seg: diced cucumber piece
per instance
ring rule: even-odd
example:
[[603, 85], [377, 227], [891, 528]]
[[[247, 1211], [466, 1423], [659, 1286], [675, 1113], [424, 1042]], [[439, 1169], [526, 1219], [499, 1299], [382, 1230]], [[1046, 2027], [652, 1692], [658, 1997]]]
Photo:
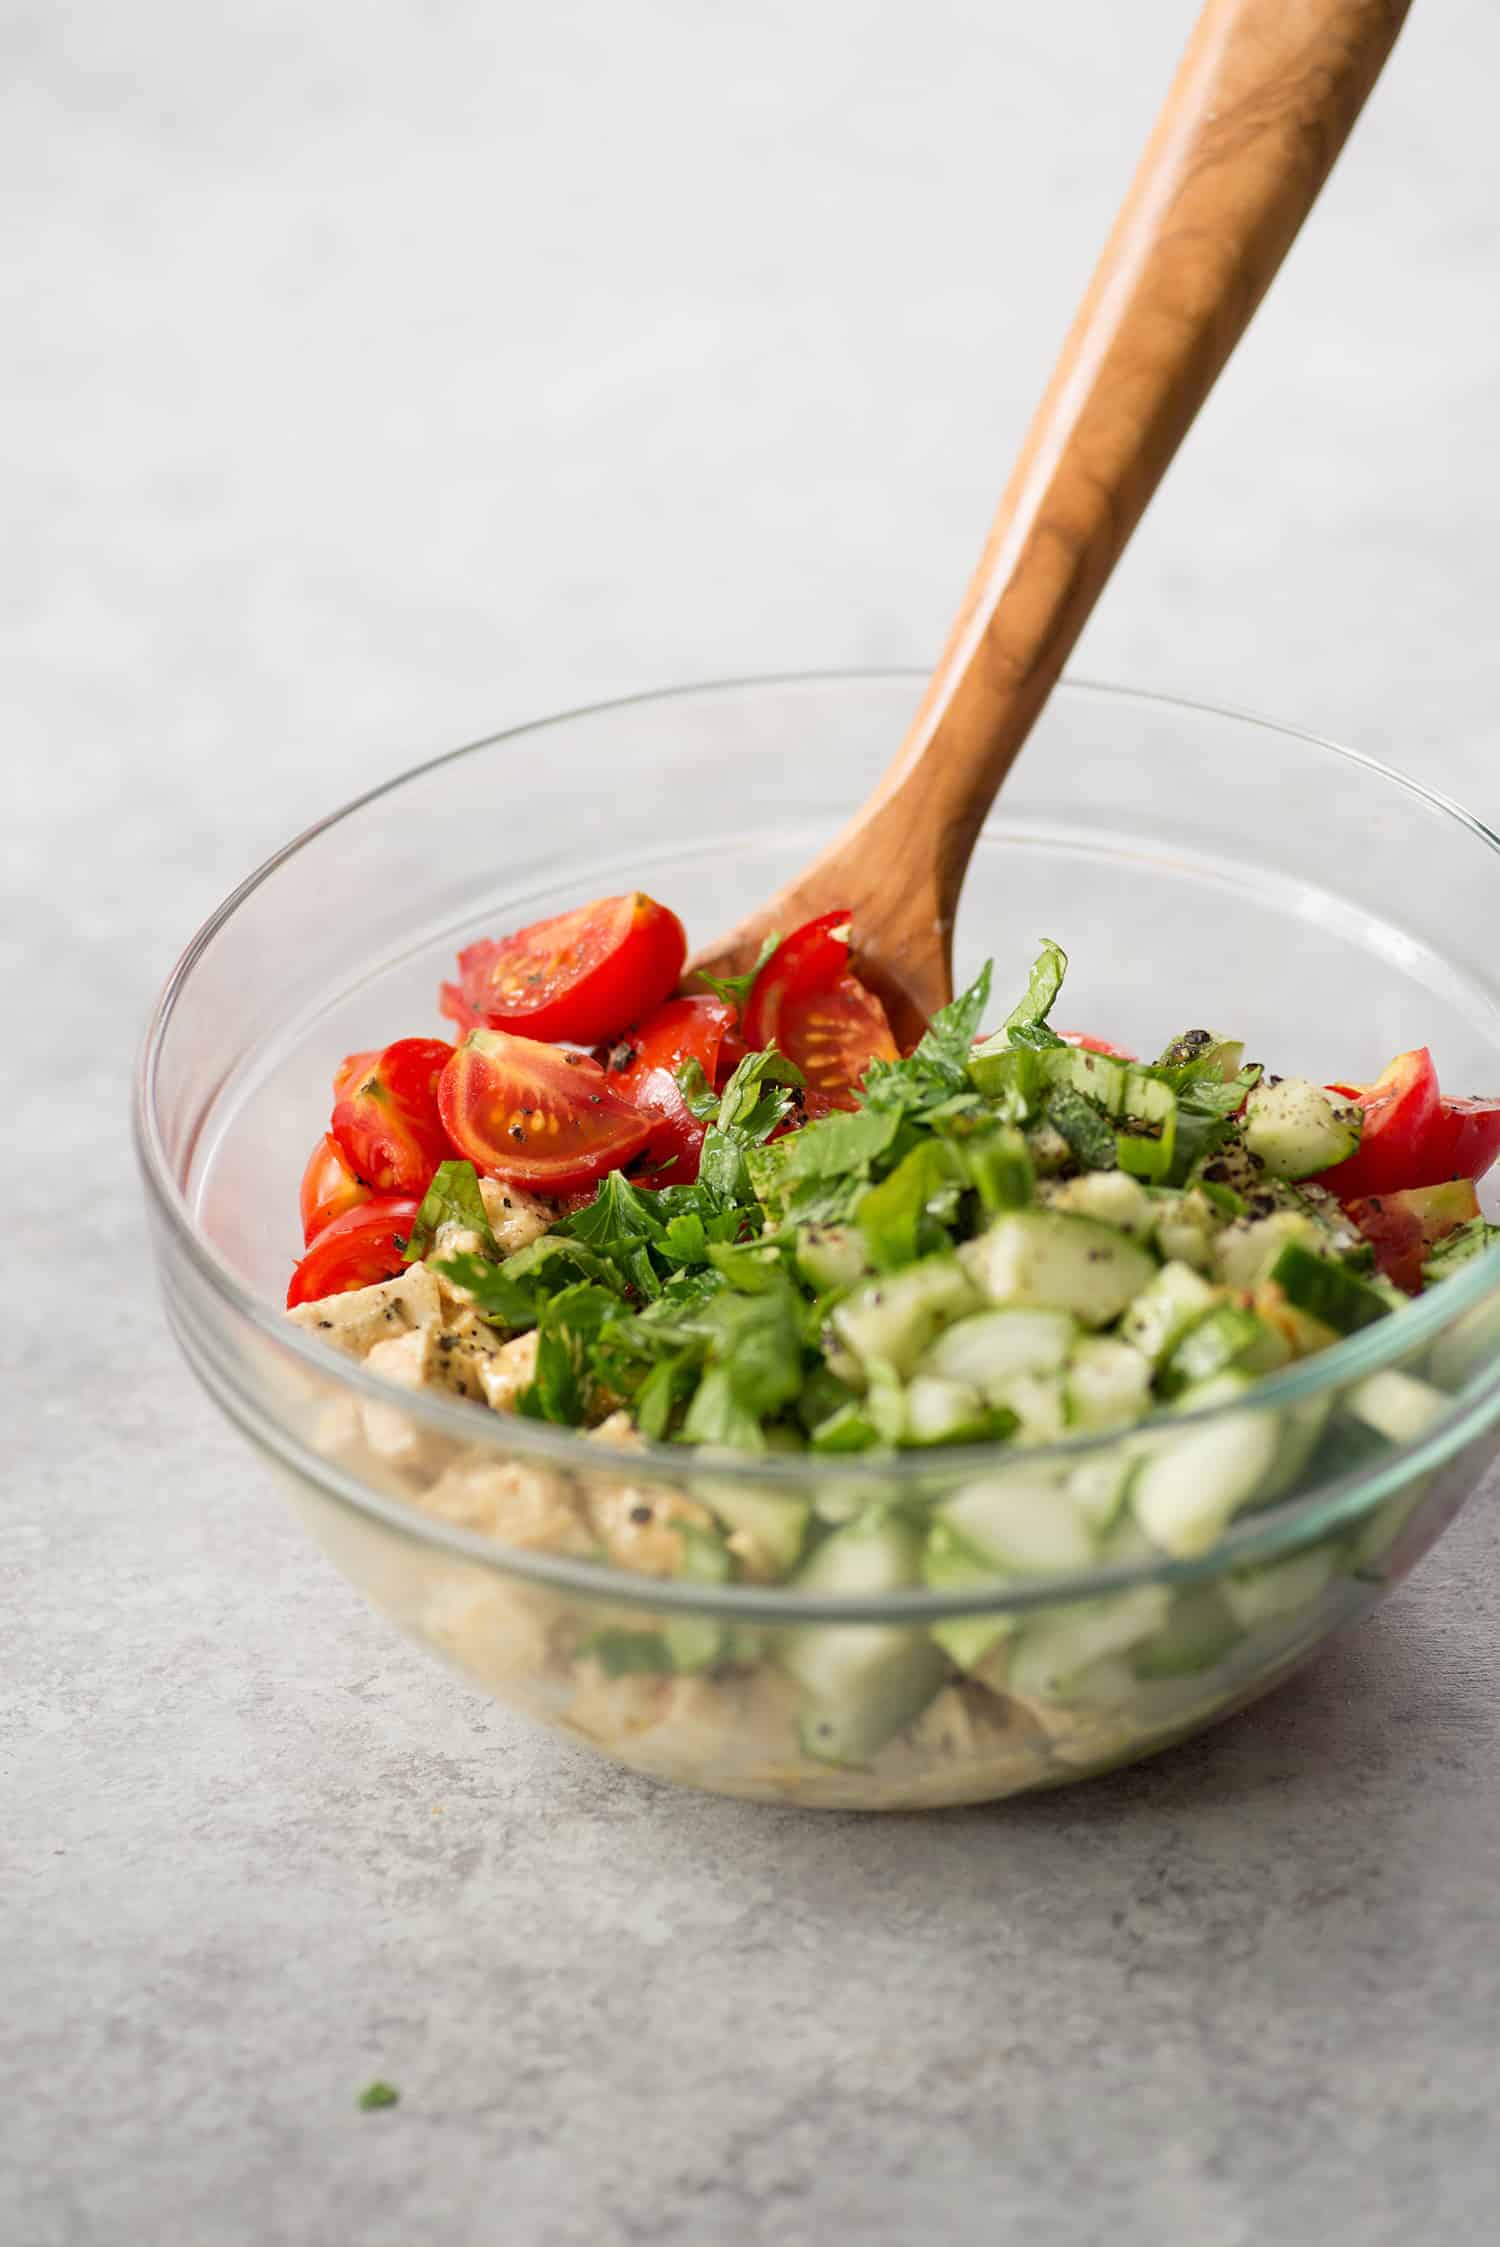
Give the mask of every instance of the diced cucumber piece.
[[1221, 1285], [1246, 1290], [1257, 1287], [1271, 1272], [1284, 1247], [1297, 1244], [1316, 1256], [1329, 1245], [1319, 1223], [1305, 1211], [1282, 1209], [1257, 1220], [1236, 1220], [1219, 1234], [1213, 1246], [1213, 1269]]
[[973, 1555], [999, 1578], [1013, 1573], [1052, 1574], [1087, 1567], [1093, 1559], [1092, 1541], [1058, 1477], [1017, 1467], [967, 1483], [939, 1506], [935, 1517], [960, 1539]]
[[[673, 1667], [682, 1673], [708, 1668], [726, 1656], [726, 1624], [715, 1618], [685, 1615], [666, 1618], [659, 1628]], [[721, 1537], [693, 1524], [682, 1524], [679, 1529], [681, 1563], [677, 1573], [681, 1579], [707, 1584], [728, 1582], [733, 1572], [731, 1557]]]
[[1043, 1075], [1049, 1083], [1069, 1087], [1092, 1101], [1111, 1117], [1118, 1115], [1123, 1107], [1129, 1064], [1119, 1058], [1100, 1054], [1084, 1048], [1062, 1045], [1045, 1051], [1041, 1056]]
[[1117, 1122], [1117, 1160], [1121, 1169], [1139, 1177], [1154, 1180], [1164, 1179], [1171, 1173], [1176, 1143], [1177, 1097], [1168, 1084], [1131, 1069], [1127, 1076], [1123, 1108]]
[[1332, 1409], [1332, 1399], [1325, 1393], [1305, 1398], [1282, 1410], [1280, 1440], [1275, 1465], [1258, 1495], [1261, 1503], [1285, 1496], [1297, 1488], [1320, 1442]]
[[1045, 1180], [1069, 1171], [1074, 1159], [1073, 1151], [1067, 1140], [1054, 1124], [1045, 1120], [1027, 1128], [1026, 1143], [1035, 1174]]
[[1143, 1416], [1150, 1402], [1151, 1370], [1147, 1360], [1127, 1343], [1114, 1339], [1097, 1337], [1084, 1339], [1075, 1348], [1063, 1379], [1067, 1423], [1078, 1429], [1101, 1431], [1131, 1425]]
[[732, 1483], [726, 1480], [703, 1478], [695, 1481], [693, 1490], [709, 1506], [737, 1549], [745, 1553], [748, 1573], [754, 1577], [779, 1581], [792, 1573], [801, 1558], [811, 1514], [809, 1501], [795, 1493]]
[[1140, 1240], [1149, 1239], [1156, 1221], [1156, 1211], [1148, 1193], [1138, 1181], [1121, 1170], [1087, 1172], [1050, 1187], [1046, 1201], [1050, 1208], [1096, 1219]]
[[831, 1326], [866, 1369], [879, 1363], [903, 1376], [911, 1372], [938, 1332], [980, 1306], [974, 1280], [955, 1256], [928, 1257], [900, 1271], [867, 1283], [831, 1312]]
[[1219, 1588], [1225, 1603], [1238, 1624], [1246, 1631], [1283, 1617], [1317, 1601], [1335, 1574], [1336, 1555], [1332, 1546], [1325, 1542], [1283, 1560], [1240, 1571], [1224, 1578]]
[[870, 1266], [862, 1235], [856, 1227], [849, 1225], [805, 1224], [797, 1228], [795, 1257], [799, 1273], [807, 1284], [819, 1295], [838, 1289], [854, 1287], [869, 1272]]
[[862, 1400], [848, 1402], [838, 1408], [813, 1429], [810, 1439], [810, 1448], [821, 1456], [855, 1453], [876, 1447], [883, 1439], [874, 1419]]
[[1162, 1627], [1171, 1597], [1166, 1586], [1146, 1584], [1097, 1599], [1061, 1605], [1024, 1620], [1010, 1656], [1007, 1688], [1021, 1698], [1048, 1701], [1068, 1698], [1075, 1682], [1101, 1660], [1126, 1654]]
[[1314, 1254], [1298, 1242], [1290, 1241], [1282, 1248], [1268, 1276], [1297, 1310], [1346, 1336], [1389, 1315], [1391, 1306], [1374, 1287], [1341, 1265]]
[[1066, 1409], [1063, 1382], [1060, 1375], [1019, 1374], [992, 1385], [989, 1401], [997, 1411], [1009, 1412], [1015, 1419], [1014, 1439], [1022, 1445], [1060, 1441], [1066, 1430]]
[[1163, 1395], [1170, 1397], [1228, 1370], [1239, 1370], [1255, 1375], [1273, 1371], [1287, 1362], [1292, 1352], [1286, 1338], [1250, 1309], [1223, 1302], [1200, 1317], [1177, 1341], [1161, 1368], [1160, 1381]]
[[1274, 1467], [1279, 1439], [1279, 1415], [1266, 1410], [1230, 1413], [1195, 1427], [1155, 1439], [1132, 1484], [1131, 1503], [1137, 1519], [1156, 1545], [1175, 1557], [1192, 1557], [1211, 1548], [1235, 1514], [1254, 1497]]
[[1460, 1316], [1439, 1336], [1432, 1349], [1430, 1367], [1435, 1382], [1443, 1388], [1457, 1393], [1474, 1375], [1491, 1365], [1500, 1354], [1500, 1301], [1490, 1297]]
[[1426, 1381], [1392, 1368], [1370, 1375], [1345, 1392], [1343, 1403], [1351, 1414], [1395, 1445], [1416, 1441], [1449, 1406], [1450, 1399]]
[[[940, 1592], [987, 1592], [1005, 1580], [1005, 1574], [978, 1555], [955, 1529], [940, 1519], [929, 1530], [923, 1557], [923, 1578], [930, 1589]], [[1000, 1640], [1014, 1632], [1018, 1618], [1012, 1613], [957, 1617], [931, 1625], [931, 1637], [961, 1669], [972, 1670], [982, 1662]]]
[[1189, 1265], [1178, 1260], [1166, 1263], [1128, 1305], [1121, 1320], [1121, 1337], [1153, 1364], [1163, 1360], [1188, 1327], [1213, 1307], [1218, 1299], [1215, 1290]]
[[1149, 1252], [1117, 1230], [1094, 1220], [1047, 1209], [1004, 1216], [959, 1252], [963, 1263], [984, 1295], [993, 1302], [1068, 1311], [1089, 1328], [1110, 1324], [1155, 1273], [1156, 1265]]
[[1159, 1190], [1154, 1202], [1156, 1245], [1163, 1260], [1180, 1262], [1202, 1272], [1212, 1264], [1214, 1244], [1226, 1221], [1224, 1213], [1201, 1187], [1189, 1187], [1181, 1191]]
[[[941, 1685], [946, 1666], [940, 1649], [920, 1629], [851, 1623], [790, 1628], [781, 1637], [775, 1657], [807, 1697], [798, 1732], [804, 1752], [817, 1760], [854, 1765], [865, 1763], [918, 1714]], [[919, 1581], [923, 1540], [913, 1525], [894, 1515], [864, 1517], [830, 1534], [793, 1581], [799, 1591], [852, 1598], [903, 1589]]]
[[1324, 1171], [1351, 1156], [1358, 1147], [1363, 1115], [1358, 1105], [1346, 1103], [1308, 1080], [1290, 1076], [1257, 1085], [1247, 1099], [1243, 1130], [1245, 1145], [1273, 1177], [1295, 1181]]
[[1019, 1374], [1049, 1373], [1061, 1369], [1077, 1336], [1077, 1324], [1067, 1312], [1018, 1309], [981, 1311], [950, 1326], [924, 1354], [917, 1371], [963, 1382], [990, 1396], [995, 1384]]
[[990, 1416], [981, 1392], [965, 1383], [918, 1371], [907, 1385], [905, 1396], [906, 1413], [905, 1442], [918, 1446], [938, 1445], [982, 1439], [989, 1431]]
[[987, 1216], [1006, 1210], [1024, 1208], [1032, 1201], [1035, 1181], [1032, 1163], [1024, 1134], [1014, 1125], [1001, 1125], [988, 1132], [954, 1142], [965, 1171]]
[[1197, 1674], [1221, 1661], [1242, 1635], [1238, 1623], [1215, 1585], [1192, 1585], [1175, 1592], [1164, 1625], [1139, 1649], [1134, 1660], [1135, 1675], [1142, 1680], [1160, 1680]]
[[1244, 1050], [1243, 1041], [1223, 1038], [1205, 1030], [1190, 1030], [1171, 1042], [1158, 1058], [1156, 1067], [1176, 1069], [1192, 1065], [1195, 1071], [1208, 1081], [1217, 1076], [1218, 1081], [1226, 1083], [1233, 1079], [1241, 1067]]
[[1117, 1445], [1096, 1451], [1066, 1473], [1065, 1484], [1066, 1492], [1086, 1525], [1096, 1537], [1103, 1537], [1121, 1520], [1138, 1457], [1126, 1445]]

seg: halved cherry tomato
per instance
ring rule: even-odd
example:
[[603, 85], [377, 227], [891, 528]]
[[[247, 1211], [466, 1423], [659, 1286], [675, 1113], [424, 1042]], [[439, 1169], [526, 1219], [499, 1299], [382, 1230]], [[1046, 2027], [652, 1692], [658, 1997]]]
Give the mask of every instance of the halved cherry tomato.
[[1072, 1032], [1059, 1032], [1063, 1042], [1083, 1050], [1132, 1062], [1138, 1058], [1134, 1053], [1107, 1040], [1098, 1038], [1086, 1033]]
[[486, 1020], [469, 1005], [460, 986], [451, 982], [443, 982], [439, 992], [438, 1012], [454, 1025], [460, 1040], [474, 1029], [488, 1027]]
[[633, 1181], [647, 1188], [696, 1180], [707, 1124], [693, 1115], [677, 1082], [677, 1073], [689, 1059], [698, 1063], [710, 1087], [716, 1084], [720, 1048], [738, 1018], [733, 1004], [706, 994], [670, 999], [620, 1045], [606, 1070], [613, 1090], [651, 1120], [651, 1134], [642, 1159], [644, 1167], [632, 1172]]
[[404, 1251], [421, 1204], [417, 1197], [377, 1196], [335, 1218], [319, 1232], [294, 1270], [286, 1298], [287, 1308], [370, 1285], [398, 1274], [403, 1268]]
[[[642, 892], [608, 898], [532, 925], [502, 939], [476, 942], [459, 955], [460, 1002], [479, 1023], [540, 1040], [561, 1039], [587, 1046], [615, 1036], [649, 1016], [677, 984], [687, 954], [686, 932], [677, 916]], [[446, 985], [440, 1002], [446, 1014], [454, 1015]]]
[[334, 1073], [332, 1084], [335, 1103], [342, 1099], [352, 1088], [360, 1076], [367, 1073], [379, 1059], [383, 1049], [369, 1049], [346, 1056]]
[[1441, 1097], [1438, 1114], [1420, 1154], [1411, 1185], [1436, 1185], [1446, 1180], [1478, 1180], [1488, 1172], [1500, 1156], [1500, 1100]]
[[385, 1047], [366, 1070], [353, 1065], [368, 1056], [351, 1057], [336, 1081], [336, 1097], [330, 1129], [356, 1174], [380, 1193], [424, 1193], [437, 1167], [450, 1152], [438, 1107], [437, 1084], [454, 1048], [442, 1040], [408, 1037]]
[[1397, 1191], [1419, 1182], [1424, 1169], [1431, 1175], [1425, 1156], [1439, 1112], [1440, 1099], [1437, 1075], [1429, 1051], [1424, 1047], [1397, 1056], [1374, 1084], [1366, 1086], [1336, 1084], [1328, 1088], [1364, 1109], [1361, 1143], [1353, 1155], [1320, 1175], [1318, 1182], [1343, 1199]]
[[1348, 1216], [1374, 1248], [1377, 1267], [1398, 1286], [1415, 1295], [1422, 1286], [1422, 1265], [1435, 1244], [1462, 1224], [1481, 1214], [1473, 1183], [1465, 1177], [1412, 1189], [1356, 1199], [1345, 1205]]
[[896, 1060], [900, 1056], [881, 1001], [849, 970], [850, 915], [838, 910], [809, 921], [782, 942], [756, 978], [745, 1012], [743, 1036], [751, 1051], [774, 1044], [803, 1071], [810, 1095], [820, 1095], [836, 1108], [854, 1108], [854, 1090], [874, 1059]]
[[299, 1196], [304, 1242], [309, 1245], [331, 1220], [371, 1199], [371, 1188], [358, 1178], [338, 1142], [328, 1133], [316, 1144], [304, 1172]]
[[651, 1120], [616, 1095], [602, 1067], [587, 1055], [564, 1052], [551, 1045], [499, 1031], [472, 1032], [454, 1052], [440, 1078], [439, 1102], [445, 1129], [457, 1149], [480, 1169], [547, 1196], [590, 1184], [643, 1150], [651, 1134]]

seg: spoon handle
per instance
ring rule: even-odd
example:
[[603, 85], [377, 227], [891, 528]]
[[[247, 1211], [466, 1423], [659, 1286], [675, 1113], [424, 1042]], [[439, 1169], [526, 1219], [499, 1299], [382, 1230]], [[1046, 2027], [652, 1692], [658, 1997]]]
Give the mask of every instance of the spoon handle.
[[931, 855], [937, 886], [925, 892], [927, 946], [937, 918], [945, 963], [964, 868], [983, 820], [1129, 537], [1312, 205], [1395, 40], [1410, 0], [1207, 0], [1033, 423], [940, 663], [905, 743], [855, 822], [862, 850], [911, 867]]

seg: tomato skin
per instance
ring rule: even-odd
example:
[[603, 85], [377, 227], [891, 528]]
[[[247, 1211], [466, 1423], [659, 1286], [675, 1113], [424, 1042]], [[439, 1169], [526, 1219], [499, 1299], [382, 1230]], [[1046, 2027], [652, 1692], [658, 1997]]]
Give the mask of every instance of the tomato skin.
[[383, 1048], [368, 1049], [346, 1056], [334, 1073], [332, 1086], [335, 1103], [344, 1098], [353, 1088], [362, 1075], [368, 1074], [380, 1057]]
[[437, 1102], [437, 1083], [453, 1049], [442, 1039], [402, 1038], [382, 1050], [367, 1071], [346, 1064], [338, 1079], [330, 1129], [355, 1174], [380, 1194], [424, 1192], [439, 1164], [450, 1153]]
[[689, 1059], [697, 1062], [710, 1086], [716, 1085], [721, 1047], [738, 1018], [731, 1003], [705, 994], [668, 1000], [626, 1040], [621, 1052], [631, 1057], [607, 1069], [611, 1089], [652, 1120], [651, 1134], [641, 1159], [645, 1167], [631, 1172], [633, 1182], [647, 1188], [696, 1180], [707, 1124], [693, 1115], [675, 1078]]
[[1419, 1155], [1416, 1169], [1409, 1183], [1415, 1186], [1435, 1185], [1450, 1179], [1475, 1181], [1487, 1174], [1500, 1156], [1500, 1100], [1441, 1097], [1438, 1115]]
[[1356, 1199], [1345, 1204], [1346, 1214], [1374, 1248], [1377, 1268], [1406, 1292], [1416, 1295], [1422, 1288], [1422, 1265], [1435, 1244], [1462, 1224], [1481, 1214], [1473, 1182], [1465, 1177], [1392, 1193]]
[[607, 1172], [622, 1167], [644, 1148], [651, 1134], [651, 1120], [618, 1096], [599, 1063], [588, 1056], [501, 1031], [475, 1031], [455, 1049], [442, 1072], [438, 1097], [443, 1124], [454, 1147], [480, 1170], [549, 1197], [592, 1184]]
[[1352, 1156], [1321, 1174], [1317, 1181], [1344, 1200], [1398, 1191], [1421, 1182], [1420, 1173], [1430, 1174], [1429, 1143], [1440, 1111], [1438, 1077], [1428, 1049], [1422, 1047], [1397, 1056], [1374, 1084], [1364, 1086], [1332, 1085], [1329, 1089], [1358, 1102], [1365, 1111], [1360, 1145]]
[[367, 1286], [399, 1274], [404, 1267], [404, 1253], [421, 1203], [417, 1196], [376, 1196], [336, 1217], [317, 1234], [293, 1272], [286, 1299], [287, 1308]]
[[1139, 1059], [1136, 1054], [1109, 1041], [1082, 1032], [1059, 1032], [1064, 1043], [1079, 1049], [1130, 1062]]
[[472, 1030], [489, 1026], [485, 1018], [470, 1006], [460, 985], [452, 982], [445, 982], [440, 986], [438, 1012], [454, 1025], [459, 1040], [467, 1036]]
[[744, 1017], [743, 1036], [751, 1051], [774, 1044], [802, 1070], [807, 1082], [807, 1112], [810, 1117], [822, 1107], [854, 1109], [856, 1088], [874, 1059], [895, 1060], [900, 1057], [882, 1003], [849, 969], [851, 922], [847, 909], [822, 915], [793, 932], [773, 953], [753, 985]]
[[498, 940], [481, 940], [459, 954], [460, 987], [444, 986], [440, 1002], [443, 1013], [458, 1021], [455, 1000], [477, 1024], [543, 1041], [563, 1040], [589, 1046], [613, 1038], [650, 1015], [677, 985], [686, 957], [687, 935], [677, 915], [642, 892], [609, 898], [533, 924]]
[[299, 1201], [304, 1243], [308, 1245], [333, 1219], [371, 1199], [371, 1188], [355, 1174], [338, 1142], [326, 1133], [313, 1149], [302, 1178]]

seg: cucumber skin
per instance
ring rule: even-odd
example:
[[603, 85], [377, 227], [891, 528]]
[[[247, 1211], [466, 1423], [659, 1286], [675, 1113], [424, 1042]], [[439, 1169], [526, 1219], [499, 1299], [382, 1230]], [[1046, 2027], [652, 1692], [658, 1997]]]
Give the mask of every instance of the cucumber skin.
[[1362, 1119], [1357, 1107], [1343, 1107], [1321, 1088], [1302, 1078], [1289, 1077], [1256, 1086], [1247, 1099], [1243, 1132], [1245, 1145], [1271, 1176], [1292, 1182], [1332, 1168], [1357, 1151]]

